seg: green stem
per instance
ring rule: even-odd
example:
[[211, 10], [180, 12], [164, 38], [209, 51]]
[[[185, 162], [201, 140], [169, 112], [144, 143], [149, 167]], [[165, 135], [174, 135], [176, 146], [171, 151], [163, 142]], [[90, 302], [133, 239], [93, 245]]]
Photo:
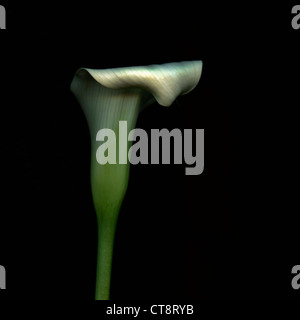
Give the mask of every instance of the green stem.
[[109, 300], [112, 263], [114, 242], [115, 231], [116, 227], [117, 217], [114, 219], [104, 217], [109, 217], [109, 215], [103, 214], [101, 218], [97, 217], [98, 231], [98, 238], [97, 259], [96, 282], [95, 300]]

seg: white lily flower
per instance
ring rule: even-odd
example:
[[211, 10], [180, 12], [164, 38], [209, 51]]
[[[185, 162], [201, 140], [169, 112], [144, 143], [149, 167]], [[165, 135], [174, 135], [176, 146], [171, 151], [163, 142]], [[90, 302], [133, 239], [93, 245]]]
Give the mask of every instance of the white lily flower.
[[[202, 71], [202, 61], [185, 61], [187, 62], [168, 63], [160, 65], [153, 65], [141, 67], [131, 67], [97, 70], [82, 68], [76, 72], [71, 85], [71, 90], [78, 100], [85, 114], [89, 127], [91, 138], [91, 182], [93, 198], [98, 224], [98, 250], [96, 282], [96, 299], [103, 300], [109, 299], [110, 283], [114, 237], [117, 220], [120, 208], [127, 189], [130, 164], [126, 161], [121, 161], [127, 158], [130, 143], [123, 143], [127, 137], [119, 136], [119, 121], [127, 121], [127, 131], [134, 129], [139, 112], [144, 106], [149, 104], [154, 98], [161, 106], [170, 106], [178, 95], [186, 94], [195, 88], [200, 79]], [[104, 138], [96, 134], [103, 128], [113, 130], [116, 134], [117, 140], [115, 145], [110, 147], [116, 147], [118, 163], [114, 164], [109, 163], [101, 164], [96, 160], [97, 147]]]

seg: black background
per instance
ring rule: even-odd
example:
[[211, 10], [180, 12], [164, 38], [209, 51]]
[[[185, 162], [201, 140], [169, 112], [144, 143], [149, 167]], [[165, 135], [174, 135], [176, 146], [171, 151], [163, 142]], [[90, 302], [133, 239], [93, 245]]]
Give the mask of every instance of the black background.
[[74, 73], [80, 67], [103, 68], [161, 63], [186, 60], [203, 60], [203, 73], [198, 86], [189, 94], [181, 97], [168, 109], [155, 104], [140, 114], [137, 126], [150, 132], [150, 128], [205, 128], [205, 171], [200, 176], [184, 176], [184, 165], [143, 165], [131, 166], [130, 182], [120, 215], [116, 234], [111, 293], [112, 300], [189, 299], [242, 299], [299, 298], [299, 292], [291, 288], [291, 268], [299, 263], [299, 222], [297, 200], [298, 169], [296, 165], [298, 119], [296, 115], [299, 106], [300, 32], [291, 28], [291, 5], [205, 5], [186, 2], [164, 8], [153, 4], [100, 6], [84, 4], [66, 8], [56, 5], [30, 5], [14, 6], [2, 2], [7, 11], [7, 30], [0, 33], [1, 53], [1, 190], [0, 263], [7, 269], [7, 290], [1, 290], [1, 299], [93, 299], [96, 262], [96, 220], [92, 202], [89, 180], [90, 139], [86, 122], [79, 105], [68, 89]]

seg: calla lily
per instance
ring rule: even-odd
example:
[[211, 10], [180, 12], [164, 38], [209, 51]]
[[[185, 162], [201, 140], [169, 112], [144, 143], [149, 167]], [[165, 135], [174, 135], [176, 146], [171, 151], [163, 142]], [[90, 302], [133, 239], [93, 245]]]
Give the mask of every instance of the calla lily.
[[[134, 129], [140, 109], [155, 99], [161, 106], [170, 106], [178, 95], [185, 94], [192, 90], [198, 83], [202, 72], [202, 61], [188, 61], [186, 62], [170, 63], [159, 65], [153, 65], [142, 67], [131, 67], [97, 70], [82, 68], [76, 72], [71, 85], [71, 90], [79, 101], [87, 120], [91, 138], [91, 181], [92, 193], [98, 226], [98, 249], [96, 279], [96, 300], [109, 300], [111, 271], [115, 229], [120, 208], [127, 189], [130, 165], [126, 159], [131, 144], [123, 141], [128, 137], [119, 136], [119, 121], [127, 121], [128, 131]], [[97, 135], [98, 131], [103, 128], [112, 129], [116, 135], [117, 164], [107, 163], [100, 165], [96, 158], [97, 147], [101, 144], [97, 141], [103, 141], [103, 137]]]

